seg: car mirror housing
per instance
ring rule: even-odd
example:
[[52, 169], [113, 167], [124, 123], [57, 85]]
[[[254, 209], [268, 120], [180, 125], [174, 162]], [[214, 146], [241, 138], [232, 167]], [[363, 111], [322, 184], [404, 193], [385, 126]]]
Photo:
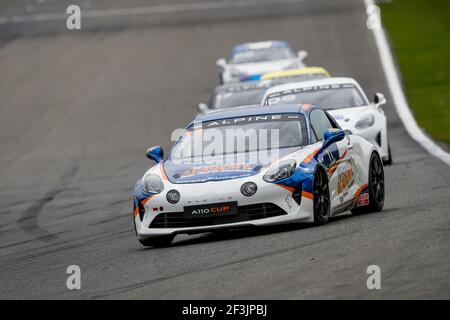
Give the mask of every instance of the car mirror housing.
[[198, 110], [201, 114], [205, 114], [209, 112], [207, 111], [210, 111], [210, 109], [207, 104], [203, 103], [199, 103], [198, 106]]
[[300, 60], [301, 61], [302, 61], [308, 56], [308, 52], [304, 50], [299, 50], [301, 51], [298, 51], [297, 55]]
[[153, 160], [159, 163], [160, 162], [163, 160], [164, 155], [163, 148], [160, 146], [155, 146], [148, 149], [147, 150], [146, 155], [148, 159]]
[[227, 64], [226, 60], [224, 59], [226, 58], [221, 58], [216, 61], [216, 65], [221, 68], [225, 68]]
[[328, 147], [332, 144], [339, 141], [343, 140], [345, 136], [345, 132], [341, 129], [333, 128], [332, 129], [328, 129], [324, 134], [324, 142], [322, 148], [322, 149], [326, 149]]
[[377, 93], [374, 95], [374, 99], [373, 101], [375, 105], [382, 105], [386, 104], [386, 100], [385, 96], [381, 93]]

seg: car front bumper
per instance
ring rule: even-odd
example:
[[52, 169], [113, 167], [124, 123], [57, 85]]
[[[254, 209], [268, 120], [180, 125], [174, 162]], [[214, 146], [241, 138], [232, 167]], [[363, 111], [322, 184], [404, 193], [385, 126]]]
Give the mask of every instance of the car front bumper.
[[[135, 216], [136, 233], [139, 238], [145, 238], [166, 235], [188, 233], [197, 233], [226, 228], [256, 227], [293, 222], [313, 222], [313, 203], [311, 195], [306, 193], [299, 194], [300, 204], [296, 202], [293, 196], [296, 191], [290, 190], [275, 184], [267, 183], [260, 178], [250, 177], [251, 178], [229, 180], [225, 181], [188, 184], [172, 184], [166, 181], [166, 186], [163, 192], [154, 196], [144, 204], [145, 213], [142, 217], [142, 222], [140, 215]], [[221, 203], [237, 202], [238, 208], [238, 215], [231, 217], [194, 218], [188, 219], [184, 218], [184, 206], [190, 206]], [[241, 194], [240, 189], [242, 184], [251, 181], [257, 184], [258, 190], [253, 196], [247, 197]], [[166, 199], [167, 192], [175, 188], [181, 195], [180, 202], [176, 204], [170, 204]]]

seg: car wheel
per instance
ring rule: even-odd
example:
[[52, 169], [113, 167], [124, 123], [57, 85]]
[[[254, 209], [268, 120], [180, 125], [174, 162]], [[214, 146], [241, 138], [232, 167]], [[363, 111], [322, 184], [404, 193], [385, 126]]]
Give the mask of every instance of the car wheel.
[[369, 203], [368, 205], [353, 209], [352, 213], [358, 214], [363, 213], [367, 213], [381, 211], [384, 205], [384, 201], [385, 191], [384, 187], [385, 183], [384, 178], [384, 171], [382, 163], [379, 156], [375, 153], [372, 153], [370, 161], [369, 172], [369, 180], [368, 184], [369, 196]]
[[330, 201], [328, 180], [327, 176], [323, 170], [317, 169], [314, 177], [313, 184], [313, 202], [314, 220], [314, 224], [318, 225], [322, 225], [328, 222], [330, 215]]
[[174, 239], [175, 235], [169, 235], [167, 236], [152, 237], [150, 238], [138, 239], [140, 243], [144, 246], [149, 247], [165, 247], [170, 245]]

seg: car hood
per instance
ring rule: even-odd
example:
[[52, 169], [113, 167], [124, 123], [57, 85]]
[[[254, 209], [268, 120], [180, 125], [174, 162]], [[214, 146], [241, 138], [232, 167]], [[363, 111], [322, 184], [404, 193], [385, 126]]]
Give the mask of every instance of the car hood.
[[225, 161], [222, 156], [210, 157], [202, 161], [182, 160], [166, 160], [163, 164], [164, 171], [169, 181], [176, 184], [191, 183], [200, 183], [212, 181], [220, 181], [248, 177], [258, 174], [266, 167], [275, 161], [285, 156], [298, 150], [300, 148], [287, 148], [281, 149], [276, 152], [268, 153], [264, 152], [264, 154], [254, 152], [239, 154], [236, 155], [235, 161]]
[[328, 110], [328, 112], [338, 123], [341, 127], [341, 128], [345, 130], [346, 129], [351, 125], [358, 121], [359, 118], [368, 111], [370, 110], [370, 106], [362, 106], [360, 107], [348, 108]]
[[300, 67], [300, 63], [298, 63], [298, 58], [293, 58], [291, 59], [275, 60], [259, 62], [238, 64], [231, 64], [230, 67], [232, 71], [237, 72], [243, 75], [247, 75], [263, 74], [275, 71]]

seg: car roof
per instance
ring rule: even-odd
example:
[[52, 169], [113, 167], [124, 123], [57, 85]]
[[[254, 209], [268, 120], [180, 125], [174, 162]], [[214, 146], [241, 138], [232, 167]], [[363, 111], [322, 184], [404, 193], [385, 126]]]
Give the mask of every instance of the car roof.
[[289, 44], [285, 41], [275, 40], [270, 40], [268, 41], [253, 42], [243, 43], [235, 46], [232, 50], [233, 54], [237, 52], [249, 50], [254, 50], [270, 48], [289, 48]]
[[262, 77], [263, 80], [269, 80], [286, 77], [290, 77], [298, 75], [315, 75], [313, 74], [323, 75], [327, 77], [331, 77], [328, 71], [322, 67], [304, 67], [306, 68], [301, 68], [285, 70], [272, 72], [264, 74]]
[[314, 86], [326, 85], [341, 84], [353, 84], [360, 88], [358, 83], [353, 78], [339, 77], [331, 77], [327, 78], [305, 81], [288, 83], [275, 86], [267, 90], [265, 96], [266, 96], [275, 92], [294, 89], [307, 87]]
[[194, 123], [211, 121], [229, 118], [243, 117], [247, 116], [266, 115], [284, 113], [304, 113], [301, 104], [281, 104], [283, 105], [270, 106], [270, 107], [258, 105], [243, 106], [227, 108], [223, 109], [217, 109], [217, 110], [199, 117], [190, 123], [189, 126]]

